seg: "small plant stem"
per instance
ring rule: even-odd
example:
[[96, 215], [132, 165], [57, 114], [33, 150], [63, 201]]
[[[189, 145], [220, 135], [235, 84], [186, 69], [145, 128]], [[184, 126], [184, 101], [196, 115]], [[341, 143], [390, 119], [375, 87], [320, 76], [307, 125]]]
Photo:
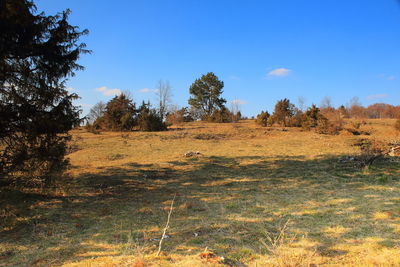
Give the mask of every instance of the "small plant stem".
[[170, 218], [172, 213], [174, 202], [174, 201], [176, 197], [176, 192], [175, 194], [172, 201], [168, 215], [167, 222], [165, 228], [164, 228], [162, 236], [160, 240], [159, 245], [158, 251], [156, 255], [157, 256], [159, 256], [160, 253], [162, 248], [162, 243], [164, 239], [166, 232], [169, 227]]

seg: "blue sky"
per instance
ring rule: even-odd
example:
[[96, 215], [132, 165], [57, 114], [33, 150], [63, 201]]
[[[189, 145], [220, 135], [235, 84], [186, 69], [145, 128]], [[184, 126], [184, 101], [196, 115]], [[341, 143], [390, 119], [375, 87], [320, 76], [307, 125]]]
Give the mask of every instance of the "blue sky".
[[238, 100], [244, 115], [252, 116], [266, 109], [271, 112], [276, 101], [286, 97], [296, 104], [299, 97], [304, 97], [307, 105], [320, 103], [323, 97], [329, 96], [335, 106], [346, 103], [354, 96], [358, 96], [362, 104], [367, 105], [377, 102], [383, 102], [396, 105], [400, 105], [400, 3], [395, 0], [265, 0], [261, 1], [209, 0], [142, 0], [138, 1], [126, 0], [107, 1], [99, 0], [35, 0], [38, 10], [50, 15], [67, 8], [71, 9], [70, 23], [89, 30], [90, 34], [81, 39], [94, 53], [82, 57], [80, 63], [87, 68], [69, 80], [68, 86], [82, 97], [79, 101], [86, 114], [91, 105], [99, 101], [109, 101], [119, 90], [131, 92], [135, 101], [155, 100], [154, 89], [159, 79], [169, 80], [173, 88], [173, 103], [186, 107], [191, 83], [203, 74], [212, 71], [225, 83], [223, 96], [229, 101]]

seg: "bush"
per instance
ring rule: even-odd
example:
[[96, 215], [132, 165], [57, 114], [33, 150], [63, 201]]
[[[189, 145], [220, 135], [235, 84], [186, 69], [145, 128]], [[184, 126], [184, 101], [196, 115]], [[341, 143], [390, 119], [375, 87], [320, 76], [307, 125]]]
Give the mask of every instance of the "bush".
[[292, 121], [296, 119], [296, 123], [300, 125], [304, 129], [308, 130], [315, 129], [316, 132], [322, 134], [328, 134], [335, 135], [339, 133], [342, 128], [342, 124], [341, 120], [336, 121], [332, 121], [328, 119], [328, 118], [321, 114], [320, 109], [313, 104], [305, 113], [299, 111], [292, 119]]
[[167, 130], [167, 126], [166, 125], [162, 120], [159, 114], [153, 109], [143, 109], [139, 115], [138, 120], [138, 126], [139, 130], [144, 131], [162, 131]]
[[341, 125], [338, 123], [337, 123], [330, 121], [325, 117], [321, 115], [320, 115], [318, 119], [316, 129], [315, 127], [316, 132], [322, 134], [337, 135], [342, 129]]
[[204, 120], [211, 122], [223, 123], [227, 123], [232, 122], [233, 114], [224, 106], [219, 109], [214, 110], [214, 111], [210, 117], [205, 116], [201, 119]]
[[269, 120], [271, 116], [270, 115], [268, 112], [269, 111], [261, 111], [261, 113], [257, 115], [255, 123], [264, 127], [266, 127], [267, 125], [271, 125], [273, 124], [268, 124], [272, 122], [272, 120]]
[[189, 122], [194, 121], [194, 119], [187, 108], [184, 108], [177, 110], [168, 114], [167, 113], [166, 122], [169, 125], [177, 125], [185, 122]]
[[96, 134], [101, 132], [99, 130], [124, 131], [129, 131], [135, 129], [143, 131], [160, 131], [167, 130], [167, 126], [163, 121], [159, 112], [154, 109], [150, 108], [150, 103], [142, 102], [141, 106], [137, 109], [135, 104], [129, 97], [124, 94], [115, 97], [107, 103], [106, 109], [103, 116], [97, 118], [93, 124], [89, 124], [85, 127], [88, 131]]

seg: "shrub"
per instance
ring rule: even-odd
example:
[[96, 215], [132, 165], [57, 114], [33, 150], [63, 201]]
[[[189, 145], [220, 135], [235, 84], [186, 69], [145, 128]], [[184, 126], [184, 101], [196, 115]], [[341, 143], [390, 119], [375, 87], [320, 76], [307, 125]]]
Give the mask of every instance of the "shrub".
[[138, 117], [138, 126], [139, 130], [144, 131], [162, 131], [167, 130], [167, 126], [166, 125], [162, 120], [159, 114], [153, 109], [143, 109], [140, 113]]
[[317, 125], [315, 129], [317, 133], [324, 134], [335, 135], [339, 134], [339, 133], [342, 129], [341, 125], [339, 123], [330, 121], [325, 117], [321, 115], [318, 117], [317, 124]]
[[141, 106], [137, 110], [135, 104], [129, 97], [124, 94], [115, 97], [107, 103], [106, 109], [103, 116], [97, 118], [93, 124], [89, 124], [85, 127], [89, 132], [98, 133], [102, 130], [121, 131], [127, 131], [135, 129], [143, 131], [160, 131], [168, 129], [161, 117], [160, 113], [155, 110], [150, 108], [150, 103], [142, 102]]
[[298, 120], [300, 121], [301, 127], [307, 130], [315, 129], [316, 132], [322, 134], [328, 134], [335, 135], [339, 133], [342, 128], [341, 120], [336, 121], [336, 120], [332, 121], [323, 115], [321, 113], [320, 109], [313, 104], [312, 106], [308, 108], [306, 112], [301, 115]]
[[186, 109], [186, 107], [183, 108], [169, 113], [166, 118], [166, 122], [168, 125], [181, 124], [181, 123], [194, 121], [194, 119], [191, 114], [187, 107]]
[[270, 115], [268, 112], [269, 111], [261, 111], [261, 113], [257, 115], [255, 123], [264, 127], [266, 127], [267, 125], [271, 125], [273, 124], [268, 124], [272, 122], [272, 120], [269, 120], [271, 116]]
[[224, 106], [219, 109], [214, 110], [214, 111], [210, 117], [205, 116], [201, 119], [204, 120], [211, 122], [223, 123], [227, 123], [232, 122], [232, 120], [233, 114]]

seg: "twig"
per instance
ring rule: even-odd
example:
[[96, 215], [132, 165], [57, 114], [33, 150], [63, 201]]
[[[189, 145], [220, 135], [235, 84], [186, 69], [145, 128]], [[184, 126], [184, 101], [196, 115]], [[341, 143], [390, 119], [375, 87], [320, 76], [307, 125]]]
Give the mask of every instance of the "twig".
[[162, 243], [165, 237], [167, 229], [169, 228], [170, 217], [172, 213], [174, 201], [176, 197], [176, 192], [175, 194], [172, 201], [170, 208], [170, 210], [168, 214], [167, 222], [165, 227], [161, 238], [159, 244], [158, 252], [157, 252], [156, 256], [159, 256], [160, 253], [162, 248]]

